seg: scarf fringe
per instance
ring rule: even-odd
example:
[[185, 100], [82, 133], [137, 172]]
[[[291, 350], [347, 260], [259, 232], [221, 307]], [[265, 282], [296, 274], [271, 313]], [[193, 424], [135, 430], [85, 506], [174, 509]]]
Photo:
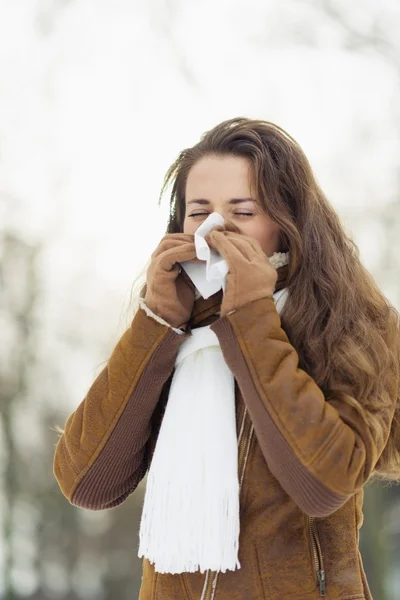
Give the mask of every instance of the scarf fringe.
[[[229, 515], [239, 513], [239, 494], [238, 485], [226, 491], [222, 497], [216, 498], [214, 489], [208, 495], [204, 489], [182, 488], [183, 494], [177, 499], [173, 482], [164, 483], [163, 511], [154, 509], [143, 518], [141, 527], [144, 538], [149, 540], [150, 533], [153, 533], [151, 543], [141, 543], [139, 556], [146, 556], [157, 568], [157, 572], [174, 574], [184, 572], [203, 572], [207, 569], [225, 571], [240, 568], [238, 557], [240, 521], [229, 518]], [[154, 505], [151, 498], [157, 491], [153, 477], [147, 483], [150, 502]], [[202, 508], [195, 521], [193, 516], [197, 511], [199, 500], [204, 497], [209, 499], [208, 505], [202, 502]], [[182, 534], [177, 535], [178, 529]]]
[[139, 556], [144, 556], [154, 563], [157, 571], [172, 573], [203, 571], [208, 569], [224, 571], [240, 568], [238, 556], [240, 521], [239, 516], [239, 493], [234, 378], [223, 357], [217, 337], [208, 326], [193, 331], [191, 337], [182, 346], [178, 355], [168, 401], [148, 477], [140, 531]]

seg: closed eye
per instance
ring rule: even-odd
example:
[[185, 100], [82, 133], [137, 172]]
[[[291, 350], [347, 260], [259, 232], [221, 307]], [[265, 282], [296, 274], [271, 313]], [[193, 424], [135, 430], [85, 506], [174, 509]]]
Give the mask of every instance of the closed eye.
[[[248, 212], [237, 212], [232, 214], [235, 216], [250, 217], [254, 216], [254, 213]], [[198, 217], [206, 216], [210, 213], [193, 213], [190, 215], [187, 216], [193, 218]]]

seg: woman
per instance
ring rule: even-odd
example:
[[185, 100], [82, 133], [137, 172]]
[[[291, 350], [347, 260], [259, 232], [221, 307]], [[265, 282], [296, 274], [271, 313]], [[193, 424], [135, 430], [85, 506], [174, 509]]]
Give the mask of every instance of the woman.
[[[399, 318], [360, 262], [355, 244], [347, 237], [336, 214], [317, 185], [310, 166], [299, 145], [285, 131], [268, 122], [240, 118], [221, 123], [203, 136], [198, 144], [182, 152], [167, 173], [164, 188], [172, 183], [171, 213], [166, 234], [152, 256], [138, 311], [82, 403], [68, 419], [55, 453], [54, 472], [62, 491], [72, 504], [96, 511], [117, 506], [133, 492], [151, 464], [141, 527], [141, 554], [144, 558], [140, 600], [316, 599], [324, 595], [331, 599], [371, 599], [358, 546], [364, 487], [372, 476], [400, 480]], [[197, 435], [184, 404], [173, 414], [179, 383], [183, 381], [180, 351], [198, 332], [214, 335], [215, 364], [186, 362], [187, 373], [207, 368], [188, 391], [188, 403], [215, 367], [216, 377], [233, 375], [237, 452], [224, 445], [214, 452], [218, 475], [214, 480], [216, 498], [226, 493], [230, 503], [219, 524], [202, 531], [218, 513], [213, 492], [206, 485], [211, 463], [200, 474], [187, 467], [191, 464], [205, 465], [209, 438], [186, 444], [187, 451], [174, 454], [174, 447], [188, 429]], [[214, 212], [226, 220], [204, 237], [211, 248], [221, 254], [229, 268], [224, 288], [206, 299], [201, 298], [179, 263], [196, 260], [195, 231]], [[188, 495], [200, 482], [205, 482], [191, 522], [180, 523], [188, 514]], [[205, 410], [202, 405], [194, 407], [213, 427], [222, 393]], [[178, 486], [181, 497], [174, 513], [168, 503]], [[232, 428], [228, 421], [218, 430], [225, 443]], [[163, 468], [174, 485], [167, 491], [163, 485]], [[180, 544], [167, 536], [171, 522]], [[276, 302], [282, 291], [286, 294], [283, 308]], [[215, 533], [215, 546], [206, 544]]]

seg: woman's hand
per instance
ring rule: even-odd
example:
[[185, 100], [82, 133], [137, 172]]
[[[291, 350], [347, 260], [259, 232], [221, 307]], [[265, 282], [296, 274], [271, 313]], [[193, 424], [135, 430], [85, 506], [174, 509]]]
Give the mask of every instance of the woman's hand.
[[277, 271], [269, 262], [268, 258], [257, 240], [234, 231], [218, 228], [211, 231], [205, 238], [211, 247], [222, 255], [229, 265], [229, 273], [227, 274], [226, 287], [221, 306], [221, 317], [253, 301], [266, 297], [272, 297], [274, 292], [277, 279]]
[[196, 259], [196, 253], [193, 235], [178, 233], [165, 235], [152, 255], [150, 265], [147, 272], [147, 287], [144, 300], [149, 309], [163, 319], [173, 327], [178, 328], [184, 326], [189, 320], [193, 309], [195, 298], [195, 290], [194, 285], [177, 263]]

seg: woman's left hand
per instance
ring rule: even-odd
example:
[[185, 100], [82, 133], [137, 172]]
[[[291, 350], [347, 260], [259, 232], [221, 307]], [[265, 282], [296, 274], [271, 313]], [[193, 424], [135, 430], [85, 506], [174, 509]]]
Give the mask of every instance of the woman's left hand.
[[218, 228], [211, 231], [205, 238], [211, 248], [220, 253], [227, 262], [229, 267], [229, 272], [226, 279], [226, 287], [221, 306], [221, 317], [249, 303], [264, 297], [272, 297], [274, 292], [277, 279], [277, 271], [270, 263], [258, 241], [251, 237], [235, 232]]

